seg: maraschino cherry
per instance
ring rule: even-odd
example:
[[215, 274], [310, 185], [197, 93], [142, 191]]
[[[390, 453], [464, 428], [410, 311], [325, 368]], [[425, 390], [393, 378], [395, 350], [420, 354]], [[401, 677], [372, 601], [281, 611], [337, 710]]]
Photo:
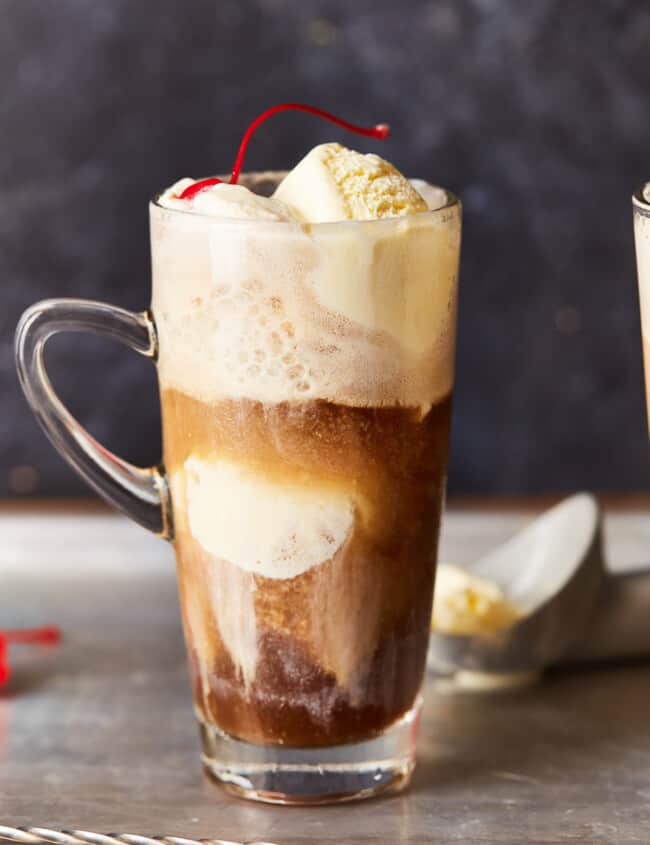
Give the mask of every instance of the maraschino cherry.
[[11, 675], [11, 671], [8, 659], [8, 646], [12, 644], [35, 644], [52, 645], [58, 643], [61, 638], [61, 633], [59, 628], [55, 626], [47, 626], [39, 628], [29, 629], [0, 631], [0, 687], [8, 680]]
[[[273, 115], [279, 112], [291, 110], [302, 111], [320, 117], [354, 133], [383, 140], [389, 135], [390, 129], [388, 124], [380, 124], [370, 127], [363, 127], [353, 124], [325, 111], [308, 105], [297, 103], [285, 103], [270, 108], [257, 117], [249, 126], [243, 136], [231, 173], [229, 184], [237, 184], [240, 175], [247, 146], [253, 134], [259, 125]], [[187, 187], [180, 195], [180, 199], [192, 199], [200, 192], [224, 180], [214, 177], [198, 181]]]

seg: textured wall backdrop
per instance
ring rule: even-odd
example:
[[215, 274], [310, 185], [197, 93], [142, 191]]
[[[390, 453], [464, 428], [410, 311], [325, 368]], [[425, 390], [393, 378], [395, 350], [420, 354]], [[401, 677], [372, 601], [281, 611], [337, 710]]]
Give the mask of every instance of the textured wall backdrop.
[[[648, 105], [650, 90], [650, 4], [645, 0], [428, 0], [182, 0], [0, 0], [0, 409], [0, 494], [73, 494], [86, 489], [49, 446], [26, 408], [13, 371], [12, 333], [21, 309], [39, 298], [58, 295], [94, 297], [141, 310], [149, 301], [147, 198], [182, 175], [203, 175], [228, 168], [247, 122], [266, 106], [282, 100], [306, 100], [361, 122], [391, 121], [394, 135], [379, 151], [408, 173], [442, 183], [461, 195], [465, 208], [457, 378], [450, 484], [452, 492], [497, 492], [643, 488], [650, 482], [629, 195], [650, 172]], [[107, 343], [70, 336], [52, 342], [49, 358], [53, 379], [68, 403], [95, 435], [134, 462], [154, 463], [160, 452], [154, 373], [147, 363]], [[291, 114], [276, 118], [257, 134], [246, 163], [249, 168], [290, 167], [313, 145], [337, 133], [307, 116]], [[373, 148], [345, 135], [339, 138], [367, 150]]]

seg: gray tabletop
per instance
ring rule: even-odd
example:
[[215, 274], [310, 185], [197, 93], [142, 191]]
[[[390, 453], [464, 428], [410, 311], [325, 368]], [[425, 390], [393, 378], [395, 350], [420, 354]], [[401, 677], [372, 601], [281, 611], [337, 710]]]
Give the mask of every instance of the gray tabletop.
[[[228, 797], [201, 774], [178, 612], [171, 549], [116, 515], [66, 508], [21, 510], [0, 507], [0, 625], [58, 623], [65, 629], [65, 643], [53, 650], [13, 649], [14, 677], [0, 697], [0, 824], [243, 840], [263, 839], [278, 843], [562, 843], [650, 843], [650, 662], [549, 674], [542, 684], [525, 692], [495, 695], [455, 694], [428, 684], [418, 766], [410, 791], [400, 796], [330, 808], [288, 808], [258, 805]], [[445, 520], [442, 558], [461, 563], [508, 535], [528, 518], [519, 511], [475, 508], [451, 511]], [[621, 510], [607, 520], [609, 555], [618, 567], [640, 562], [650, 545], [650, 520], [640, 511]]]

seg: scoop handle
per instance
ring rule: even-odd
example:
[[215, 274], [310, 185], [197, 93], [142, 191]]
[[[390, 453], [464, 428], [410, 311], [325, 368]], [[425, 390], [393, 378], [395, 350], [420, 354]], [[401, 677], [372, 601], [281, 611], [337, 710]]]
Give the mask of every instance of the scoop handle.
[[623, 573], [607, 573], [604, 579], [600, 596], [584, 634], [572, 649], [564, 656], [562, 663], [592, 662], [630, 658], [650, 657], [650, 567]]

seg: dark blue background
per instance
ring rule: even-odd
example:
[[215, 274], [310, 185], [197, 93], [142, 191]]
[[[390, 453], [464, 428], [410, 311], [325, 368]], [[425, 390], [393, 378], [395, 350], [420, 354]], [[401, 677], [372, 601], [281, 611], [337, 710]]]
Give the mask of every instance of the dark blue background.
[[[465, 208], [457, 377], [450, 487], [452, 492], [562, 491], [585, 487], [612, 490], [644, 488], [650, 478], [644, 410], [638, 313], [629, 196], [638, 183], [649, 177], [650, 7], [646, 0], [436, 0], [432, 2], [361, 0], [0, 0], [0, 495], [73, 494], [86, 490], [43, 438], [19, 393], [12, 362], [12, 333], [21, 309], [42, 296], [91, 296], [140, 310], [149, 303], [147, 197], [182, 175], [199, 175], [229, 168], [244, 126], [263, 108], [283, 100], [305, 100], [361, 122], [390, 121], [394, 135], [378, 150], [409, 174], [439, 182], [461, 194]], [[144, 361], [104, 342], [69, 336], [51, 343], [50, 368], [61, 393], [92, 432], [134, 462], [153, 463], [160, 454], [154, 373]], [[246, 163], [249, 169], [291, 167], [313, 144], [336, 137], [336, 131], [306, 116], [291, 114], [276, 118], [257, 134]], [[356, 138], [340, 136], [342, 141], [370, 150]]]

